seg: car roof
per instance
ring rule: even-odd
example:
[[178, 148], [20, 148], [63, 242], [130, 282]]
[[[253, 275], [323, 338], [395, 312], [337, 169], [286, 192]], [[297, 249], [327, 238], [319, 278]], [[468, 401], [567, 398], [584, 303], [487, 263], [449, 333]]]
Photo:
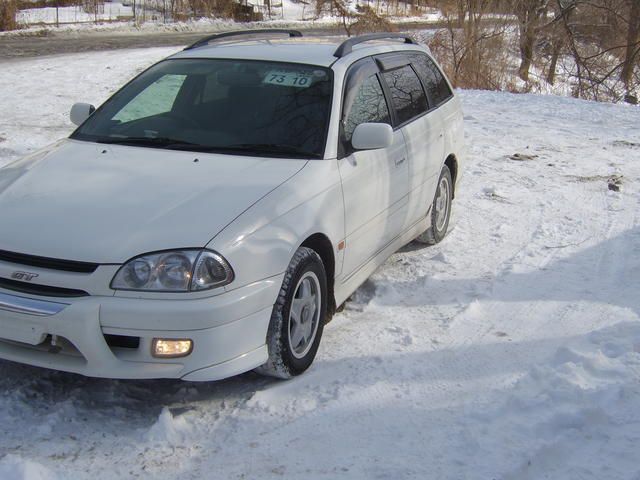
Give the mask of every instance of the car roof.
[[[342, 40], [325, 40], [309, 37], [292, 40], [237, 40], [212, 43], [183, 51], [169, 57], [173, 59], [185, 58], [246, 59], [298, 63], [329, 67], [338, 60], [334, 54]], [[407, 45], [397, 42], [383, 42], [375, 41], [354, 46], [352, 53], [343, 58], [347, 58], [353, 56], [354, 60], [363, 56], [398, 50], [416, 50], [427, 51], [424, 47], [416, 45]]]

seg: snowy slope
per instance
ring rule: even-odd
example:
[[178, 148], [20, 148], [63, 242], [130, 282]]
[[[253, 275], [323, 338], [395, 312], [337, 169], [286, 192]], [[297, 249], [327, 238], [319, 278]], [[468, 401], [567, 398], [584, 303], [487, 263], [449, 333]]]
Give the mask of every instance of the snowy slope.
[[[0, 479], [220, 478], [397, 479], [639, 479], [638, 446], [640, 439], [640, 186], [640, 110], [632, 107], [584, 102], [566, 98], [463, 91], [470, 162], [456, 201], [456, 227], [442, 244], [432, 249], [412, 245], [397, 253], [368, 281], [326, 329], [316, 365], [304, 376], [283, 384], [250, 374], [214, 384], [189, 384], [173, 381], [126, 382], [91, 379], [0, 362]], [[170, 48], [139, 51], [87, 54], [3, 63], [0, 75], [0, 165], [72, 131], [66, 114], [73, 100], [99, 102], [135, 72], [170, 52]], [[622, 175], [622, 192], [607, 189], [612, 175]]]

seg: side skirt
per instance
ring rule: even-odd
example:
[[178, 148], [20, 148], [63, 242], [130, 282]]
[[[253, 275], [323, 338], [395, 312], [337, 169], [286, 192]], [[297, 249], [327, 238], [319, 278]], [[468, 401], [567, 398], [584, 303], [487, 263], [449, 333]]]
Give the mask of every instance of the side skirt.
[[416, 238], [428, 228], [429, 224], [428, 220], [429, 214], [422, 218], [417, 222], [412, 225], [404, 232], [395, 238], [381, 250], [375, 254], [364, 264], [357, 270], [344, 279], [336, 279], [335, 292], [336, 305], [340, 305], [346, 301], [373, 273], [382, 264], [395, 252]]

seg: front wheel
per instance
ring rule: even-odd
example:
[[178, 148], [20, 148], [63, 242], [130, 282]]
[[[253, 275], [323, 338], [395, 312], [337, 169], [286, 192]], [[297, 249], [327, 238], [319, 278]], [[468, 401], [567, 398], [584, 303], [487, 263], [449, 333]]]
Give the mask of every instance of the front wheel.
[[428, 245], [434, 245], [442, 241], [446, 235], [451, 214], [453, 193], [451, 173], [448, 166], [444, 165], [440, 175], [434, 200], [432, 204], [429, 218], [430, 220], [430, 227], [415, 240]]
[[269, 357], [268, 362], [255, 370], [259, 373], [285, 379], [301, 374], [309, 368], [315, 358], [322, 334], [327, 312], [327, 282], [325, 268], [319, 255], [312, 249], [301, 247], [296, 252], [286, 272], [278, 299], [275, 303], [267, 335], [267, 342]]

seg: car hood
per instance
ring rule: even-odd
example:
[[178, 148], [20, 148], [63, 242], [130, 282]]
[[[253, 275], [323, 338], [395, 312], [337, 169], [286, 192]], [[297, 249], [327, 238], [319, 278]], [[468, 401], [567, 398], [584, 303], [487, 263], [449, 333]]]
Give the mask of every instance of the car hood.
[[158, 250], [205, 246], [209, 240], [260, 199], [300, 171], [307, 162], [303, 160], [275, 159], [199, 153], [99, 144], [70, 140], [65, 140], [0, 170], [0, 250], [63, 259], [102, 263], [121, 263], [136, 255]]

